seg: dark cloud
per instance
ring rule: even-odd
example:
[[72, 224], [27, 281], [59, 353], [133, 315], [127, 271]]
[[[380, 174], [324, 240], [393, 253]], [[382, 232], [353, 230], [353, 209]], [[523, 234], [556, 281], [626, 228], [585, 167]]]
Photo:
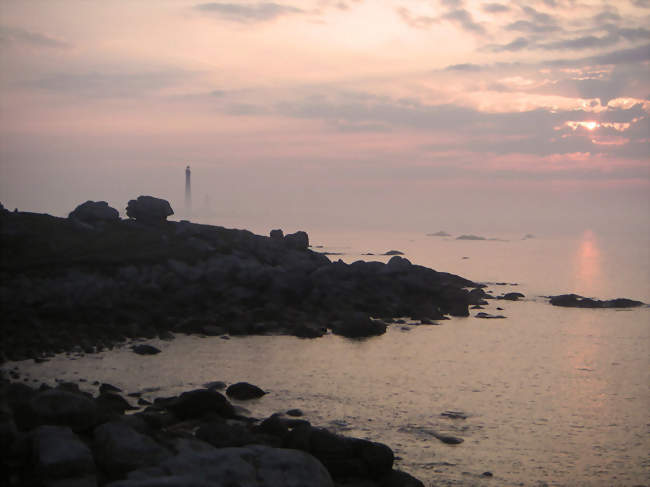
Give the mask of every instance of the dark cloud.
[[598, 14], [593, 18], [596, 23], [616, 22], [622, 20], [622, 18], [617, 12], [608, 10], [602, 12]]
[[505, 28], [505, 30], [512, 31], [516, 31], [530, 33], [546, 33], [561, 30], [558, 26], [554, 24], [542, 23], [540, 24], [525, 20], [520, 20], [509, 24]]
[[457, 24], [467, 31], [478, 34], [485, 34], [485, 30], [483, 26], [475, 21], [471, 15], [467, 10], [463, 9], [455, 9], [443, 15], [442, 18], [453, 22]]
[[270, 2], [259, 2], [255, 4], [243, 4], [219, 2], [199, 4], [194, 7], [198, 11], [219, 16], [228, 20], [239, 22], [258, 22], [271, 20], [284, 15], [305, 13], [304, 10], [291, 6]]
[[635, 6], [643, 8], [650, 8], [650, 0], [633, 0], [633, 2], [632, 2]]
[[556, 24], [556, 19], [549, 14], [544, 13], [537, 10], [529, 6], [525, 6], [521, 8], [525, 14], [535, 22], [541, 24]]
[[71, 47], [68, 43], [40, 33], [29, 31], [21, 28], [5, 26], [0, 26], [0, 44], [24, 44], [36, 47], [60, 49], [63, 49]]
[[[650, 61], [650, 43], [642, 46], [619, 50], [587, 58], [583, 61], [599, 64], [624, 64]], [[565, 61], [565, 63], [569, 63], [571, 61]]]
[[507, 44], [502, 45], [494, 44], [487, 47], [494, 52], [502, 52], [506, 51], [509, 52], [513, 52], [520, 51], [530, 46], [530, 42], [526, 38], [522, 37], [518, 37], [518, 38], [514, 40]]
[[475, 72], [482, 71], [483, 67], [479, 65], [475, 64], [467, 63], [462, 63], [464, 64], [459, 64], [447, 66], [445, 70], [450, 71], [454, 71]]
[[461, 8], [463, 4], [463, 0], [441, 0], [441, 4], [446, 7], [453, 9]]
[[484, 12], [491, 13], [501, 13], [510, 11], [510, 7], [509, 6], [497, 3], [487, 3], [482, 5], [482, 9]]
[[643, 28], [619, 28], [609, 24], [605, 29], [609, 33], [604, 36], [597, 36], [591, 35], [535, 45], [536, 48], [546, 50], [560, 50], [567, 49], [572, 50], [593, 49], [609, 47], [618, 43], [622, 40], [633, 42], [650, 39], [650, 30]]

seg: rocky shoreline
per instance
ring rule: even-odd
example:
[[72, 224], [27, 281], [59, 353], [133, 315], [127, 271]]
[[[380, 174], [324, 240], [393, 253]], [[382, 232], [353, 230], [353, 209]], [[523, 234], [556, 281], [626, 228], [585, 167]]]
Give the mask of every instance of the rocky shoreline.
[[37, 359], [79, 347], [87, 353], [109, 348], [129, 338], [169, 337], [171, 332], [213, 335], [286, 334], [315, 339], [328, 332], [356, 338], [383, 334], [392, 318], [408, 316], [426, 323], [452, 316], [469, 316], [469, 306], [485, 303], [484, 286], [461, 277], [412, 264], [396, 254], [387, 262], [331, 262], [326, 256], [310, 250], [308, 236], [304, 231], [286, 235], [275, 229], [267, 238], [244, 230], [165, 220], [172, 212], [168, 202], [147, 196], [129, 202], [127, 219], [119, 219], [118, 212], [103, 202], [86, 202], [64, 219], [37, 213], [0, 211], [0, 302], [3, 312], [0, 363], [8, 360]]
[[[363, 486], [368, 487], [422, 487], [423, 483], [408, 474], [394, 468], [394, 452], [382, 443], [338, 435], [311, 425], [297, 409], [275, 414], [263, 420], [248, 417], [228, 399], [249, 400], [265, 394], [259, 387], [246, 383], [231, 384], [222, 395], [225, 384], [218, 381], [173, 397], [158, 397], [151, 403], [143, 399], [140, 392], [130, 393], [128, 401], [115, 386], [96, 383], [97, 395], [81, 391], [77, 384], [62, 382], [53, 388], [43, 384], [37, 389], [0, 378], [0, 437], [3, 447], [0, 463], [2, 485], [64, 486], [150, 487], [155, 486], [196, 487], [244, 485], [252, 487], [298, 486], [305, 487]], [[125, 412], [135, 409], [130, 403], [135, 399], [143, 410], [130, 414]]]

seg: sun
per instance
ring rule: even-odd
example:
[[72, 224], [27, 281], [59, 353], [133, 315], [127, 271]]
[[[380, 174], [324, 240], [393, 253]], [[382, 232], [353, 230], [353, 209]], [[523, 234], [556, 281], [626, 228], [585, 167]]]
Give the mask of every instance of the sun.
[[588, 122], [584, 122], [582, 126], [591, 131], [597, 128], [600, 125], [595, 121], [590, 121]]

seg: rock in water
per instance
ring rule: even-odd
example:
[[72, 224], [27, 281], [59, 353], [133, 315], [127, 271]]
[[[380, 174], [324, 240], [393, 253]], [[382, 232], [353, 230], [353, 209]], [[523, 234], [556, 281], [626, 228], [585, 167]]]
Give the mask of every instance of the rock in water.
[[256, 385], [250, 384], [246, 382], [240, 382], [227, 387], [226, 392], [227, 396], [233, 399], [240, 400], [248, 400], [257, 398], [261, 397], [267, 393]]
[[166, 221], [167, 217], [174, 214], [174, 213], [168, 201], [150, 196], [140, 196], [135, 200], [129, 200], [126, 210], [126, 213], [129, 218], [146, 223], [160, 223]]
[[555, 306], [566, 307], [591, 308], [626, 308], [644, 306], [643, 302], [633, 300], [625, 298], [619, 298], [605, 301], [589, 298], [574, 294], [563, 294], [565, 295], [550, 296], [550, 304]]
[[107, 202], [103, 201], [94, 202], [89, 200], [79, 205], [70, 213], [68, 218], [75, 219], [88, 223], [93, 223], [99, 221], [113, 221], [119, 219], [119, 212], [115, 209], [109, 206]]
[[132, 347], [133, 352], [140, 355], [154, 355], [159, 353], [162, 351], [157, 348], [151, 345], [145, 344], [140, 344]]

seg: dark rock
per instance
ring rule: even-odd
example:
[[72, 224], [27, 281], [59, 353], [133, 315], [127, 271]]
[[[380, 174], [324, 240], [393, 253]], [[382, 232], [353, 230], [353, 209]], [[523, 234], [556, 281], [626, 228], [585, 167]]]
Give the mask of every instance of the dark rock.
[[115, 393], [109, 392], [102, 392], [95, 400], [98, 407], [103, 410], [113, 412], [120, 414], [124, 414], [125, 411], [134, 409], [126, 399], [119, 395]]
[[243, 424], [231, 424], [226, 422], [218, 423], [212, 422], [201, 426], [195, 433], [197, 438], [208, 443], [217, 448], [234, 447], [244, 446], [250, 444], [259, 443], [255, 435], [248, 430]]
[[484, 477], [493, 477], [493, 474], [491, 472], [487, 471], [485, 472], [483, 472], [482, 475]]
[[471, 235], [473, 234], [468, 234], [466, 235], [462, 235], [456, 238], [456, 240], [486, 240], [486, 238], [481, 236]]
[[199, 389], [191, 391], [184, 392], [177, 398], [172, 399], [166, 407], [169, 410], [180, 419], [185, 419], [201, 417], [207, 414], [214, 413], [226, 418], [231, 418], [235, 416], [234, 408], [223, 395], [215, 390], [203, 389]]
[[276, 240], [281, 241], [284, 237], [283, 231], [280, 229], [275, 229], [270, 231], [270, 237], [272, 240]]
[[225, 389], [227, 385], [225, 382], [221, 381], [214, 381], [203, 384], [204, 387], [208, 389], [221, 390]]
[[331, 326], [333, 333], [350, 338], [359, 338], [380, 335], [386, 332], [386, 324], [377, 320], [371, 320], [367, 314], [360, 312], [353, 312], [345, 315], [339, 320], [332, 323]]
[[140, 355], [154, 355], [159, 353], [162, 351], [152, 345], [144, 344], [133, 345], [132, 348], [133, 352]]
[[167, 217], [174, 214], [174, 213], [168, 201], [150, 196], [140, 196], [135, 200], [129, 200], [126, 210], [126, 213], [129, 218], [148, 223], [158, 223], [166, 221]]
[[33, 426], [40, 425], [55, 425], [68, 426], [75, 432], [84, 431], [94, 426], [98, 419], [98, 409], [93, 400], [81, 394], [58, 389], [51, 389], [39, 393], [32, 397], [25, 412], [29, 416], [28, 420]]
[[266, 394], [262, 389], [254, 385], [250, 384], [246, 382], [240, 382], [227, 387], [226, 392], [227, 396], [233, 399], [240, 400], [247, 400], [259, 398]]
[[390, 256], [399, 256], [404, 255], [404, 253], [400, 251], [396, 250], [390, 250], [383, 254], [383, 255]]
[[101, 383], [99, 387], [99, 390], [100, 394], [106, 392], [118, 393], [123, 391], [121, 389], [111, 384], [107, 383]]
[[295, 417], [299, 417], [303, 416], [304, 413], [299, 409], [291, 409], [285, 412], [289, 416]]
[[505, 319], [506, 317], [502, 315], [494, 315], [483, 312], [480, 312], [475, 315], [476, 318], [487, 319]]
[[297, 250], [306, 251], [309, 246], [309, 241], [308, 234], [303, 231], [299, 231], [292, 234], [288, 234], [284, 236], [284, 241], [286, 246], [293, 249]]
[[47, 483], [56, 480], [77, 478], [95, 473], [95, 465], [92, 454], [88, 446], [75, 435], [70, 428], [62, 426], [55, 426], [45, 425], [37, 428], [31, 433], [33, 445], [34, 465], [38, 477]]
[[427, 236], [446, 237], [450, 237], [451, 235], [444, 231], [437, 231], [439, 232], [427, 234]]
[[78, 206], [69, 214], [69, 218], [88, 223], [94, 223], [100, 221], [112, 221], [119, 220], [119, 212], [115, 209], [109, 206], [107, 202], [103, 201], [96, 202], [92, 201], [88, 201]]
[[524, 294], [516, 292], [510, 292], [498, 297], [497, 299], [516, 301], [520, 299], [518, 298], [524, 298], [525, 296]]
[[446, 411], [442, 413], [441, 412], [441, 416], [450, 418], [451, 419], [463, 419], [461, 420], [467, 419], [468, 416], [464, 413], [459, 411]]
[[643, 306], [645, 303], [625, 298], [619, 298], [605, 301], [587, 298], [574, 294], [563, 294], [565, 295], [550, 296], [550, 304], [555, 306], [566, 307], [591, 308], [626, 308]]
[[129, 472], [138, 468], [156, 465], [166, 458], [170, 456], [170, 452], [157, 443], [151, 438], [138, 432], [124, 422], [114, 421], [98, 426], [94, 431], [93, 452], [99, 466], [109, 478], [120, 478]]
[[464, 439], [456, 437], [447, 435], [440, 434], [436, 432], [432, 432], [432, 435], [436, 438], [442, 442], [446, 444], [454, 445], [458, 444], [463, 443]]
[[425, 487], [423, 483], [414, 477], [406, 473], [399, 470], [394, 470], [389, 473], [385, 475], [378, 480], [378, 487]]

